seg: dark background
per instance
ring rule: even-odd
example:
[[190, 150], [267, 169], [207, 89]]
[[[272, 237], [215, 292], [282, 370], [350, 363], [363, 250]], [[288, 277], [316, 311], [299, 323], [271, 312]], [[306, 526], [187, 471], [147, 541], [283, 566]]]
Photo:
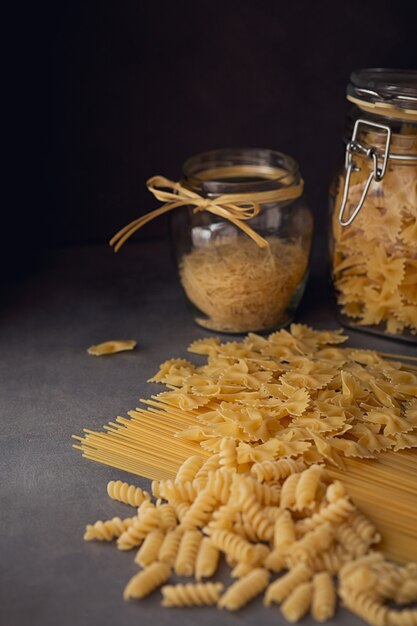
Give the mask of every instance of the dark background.
[[[27, 124], [27, 132], [20, 150], [19, 180], [9, 214], [12, 224], [1, 248], [14, 271], [25, 271], [46, 247], [105, 242], [122, 225], [157, 205], [146, 189], [145, 180], [157, 173], [178, 179], [182, 161], [189, 155], [212, 148], [246, 146], [271, 147], [288, 153], [298, 160], [305, 179], [308, 198], [316, 216], [317, 232], [323, 233], [327, 208], [327, 191], [332, 174], [342, 157], [341, 135], [346, 112], [345, 91], [350, 72], [355, 68], [377, 66], [412, 68], [417, 66], [417, 2], [363, 1], [340, 2], [227, 0], [210, 2], [133, 0], [106, 2], [97, 3], [81, 2], [40, 3], [21, 14], [14, 54], [23, 71], [16, 73], [18, 125]], [[136, 235], [136, 240], [165, 236], [166, 224], [163, 217]]]

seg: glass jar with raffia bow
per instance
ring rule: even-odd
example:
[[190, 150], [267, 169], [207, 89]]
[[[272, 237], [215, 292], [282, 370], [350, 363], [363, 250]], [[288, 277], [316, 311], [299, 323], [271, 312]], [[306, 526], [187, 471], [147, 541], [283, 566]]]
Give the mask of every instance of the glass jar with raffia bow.
[[183, 177], [179, 184], [158, 175], [148, 180], [147, 187], [164, 205], [136, 220], [117, 233], [110, 243], [118, 249], [130, 235], [149, 221], [166, 212], [171, 212], [171, 225], [181, 283], [194, 314], [195, 321], [202, 327], [219, 332], [240, 333], [252, 331], [265, 332], [283, 327], [291, 321], [304, 291], [307, 278], [313, 226], [312, 214], [302, 198], [303, 182], [296, 162], [284, 153], [261, 149], [226, 149], [207, 152], [190, 158], [183, 164]]

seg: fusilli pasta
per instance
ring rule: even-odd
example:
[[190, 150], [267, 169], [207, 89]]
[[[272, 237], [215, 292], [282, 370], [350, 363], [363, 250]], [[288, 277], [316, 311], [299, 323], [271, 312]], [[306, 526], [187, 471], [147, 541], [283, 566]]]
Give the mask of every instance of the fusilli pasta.
[[222, 583], [200, 583], [194, 584], [190, 583], [188, 584], [178, 584], [174, 586], [164, 586], [161, 590], [163, 597], [162, 606], [167, 607], [202, 606], [208, 606], [217, 604], [224, 587]]
[[269, 573], [266, 569], [260, 568], [255, 568], [228, 588], [225, 593], [220, 599], [218, 603], [218, 608], [224, 608], [228, 610], [236, 610], [245, 605], [261, 593], [265, 589], [268, 584], [269, 578]]
[[123, 596], [125, 600], [132, 598], [139, 599], [148, 595], [165, 582], [169, 578], [171, 571], [169, 566], [164, 563], [156, 562], [151, 565], [134, 576], [130, 580], [124, 589]]
[[107, 486], [107, 492], [110, 498], [114, 499], [134, 507], [139, 507], [144, 500], [150, 500], [150, 496], [148, 492], [144, 491], [139, 487], [117, 480], [119, 481], [110, 481]]

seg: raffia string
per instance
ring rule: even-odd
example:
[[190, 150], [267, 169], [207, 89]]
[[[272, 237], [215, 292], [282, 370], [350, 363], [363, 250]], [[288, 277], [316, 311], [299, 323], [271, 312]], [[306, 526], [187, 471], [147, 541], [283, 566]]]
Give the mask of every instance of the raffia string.
[[161, 207], [134, 220], [119, 231], [110, 241], [110, 245], [114, 247], [116, 253], [130, 236], [140, 228], [155, 218], [174, 209], [184, 206], [194, 206], [194, 212], [206, 211], [231, 222], [250, 237], [262, 248], [267, 247], [269, 243], [252, 229], [245, 221], [255, 217], [260, 213], [262, 204], [279, 201], [292, 200], [302, 195], [304, 181], [300, 180], [297, 185], [260, 192], [249, 192], [237, 194], [225, 194], [212, 198], [205, 198], [176, 182], [170, 180], [162, 176], [154, 176], [147, 181], [147, 188], [157, 199], [164, 203]]

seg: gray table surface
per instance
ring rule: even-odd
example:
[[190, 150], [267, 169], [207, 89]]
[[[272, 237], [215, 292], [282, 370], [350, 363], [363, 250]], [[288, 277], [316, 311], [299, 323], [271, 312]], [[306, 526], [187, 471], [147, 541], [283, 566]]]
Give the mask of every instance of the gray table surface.
[[[124, 603], [121, 595], [125, 583], [137, 570], [130, 553], [121, 553], [112, 545], [84, 542], [82, 538], [85, 523], [118, 515], [126, 517], [131, 509], [108, 498], [105, 486], [110, 479], [133, 479], [128, 474], [84, 459], [71, 446], [71, 434], [81, 434], [83, 427], [98, 428], [117, 415], [137, 406], [139, 397], [148, 397], [162, 388], [145, 382], [166, 358], [186, 356], [186, 347], [192, 340], [210, 334], [194, 325], [179, 286], [168, 248], [164, 243], [133, 243], [115, 257], [105, 245], [48, 251], [39, 267], [6, 294], [0, 306], [0, 527], [1, 557], [0, 623], [5, 626], [23, 625], [102, 626], [149, 624], [210, 624], [216, 620], [223, 624], [285, 624], [277, 608], [263, 609], [260, 598], [238, 613], [218, 612], [214, 609], [161, 609], [159, 593], [141, 602]], [[328, 297], [327, 282], [320, 263], [312, 277], [297, 320], [321, 328], [335, 328], [337, 324]], [[139, 342], [137, 351], [96, 359], [86, 354], [87, 346], [111, 338], [134, 338]], [[416, 352], [411, 346], [352, 332], [351, 345], [407, 354]], [[363, 623], [340, 608], [336, 617], [328, 624], [353, 625]], [[147, 479], [135, 479], [138, 485], [149, 487]], [[310, 617], [301, 623], [314, 624]], [[219, 577], [228, 580], [225, 570]]]

